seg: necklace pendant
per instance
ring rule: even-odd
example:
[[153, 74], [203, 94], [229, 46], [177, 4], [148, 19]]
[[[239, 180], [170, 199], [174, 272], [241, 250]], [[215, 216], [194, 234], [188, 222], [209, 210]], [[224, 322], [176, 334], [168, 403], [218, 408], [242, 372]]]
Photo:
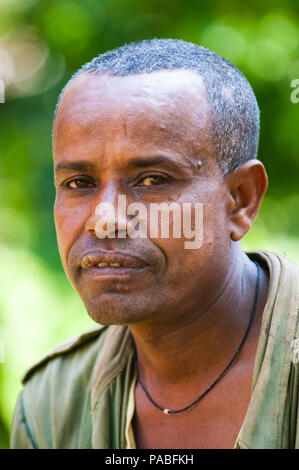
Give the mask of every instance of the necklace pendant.
[[170, 410], [166, 408], [163, 410], [164, 415], [165, 414], [168, 415]]

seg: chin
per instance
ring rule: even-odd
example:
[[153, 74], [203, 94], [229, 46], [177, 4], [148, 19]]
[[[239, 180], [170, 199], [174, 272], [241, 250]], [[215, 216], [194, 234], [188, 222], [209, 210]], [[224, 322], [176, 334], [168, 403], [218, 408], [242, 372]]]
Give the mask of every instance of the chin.
[[125, 301], [122, 295], [115, 294], [102, 294], [99, 298], [84, 303], [90, 317], [97, 323], [104, 325], [131, 325], [145, 322], [151, 318], [151, 312], [145, 308], [141, 308], [134, 302]]

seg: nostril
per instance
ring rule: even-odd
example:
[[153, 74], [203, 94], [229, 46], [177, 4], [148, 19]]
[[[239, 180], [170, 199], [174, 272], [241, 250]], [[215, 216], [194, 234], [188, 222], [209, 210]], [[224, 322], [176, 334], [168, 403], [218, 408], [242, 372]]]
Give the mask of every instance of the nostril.
[[95, 213], [90, 216], [86, 222], [86, 230], [91, 233], [96, 235], [99, 239], [106, 238], [125, 238], [131, 234], [135, 230], [135, 226], [128, 220], [124, 217], [119, 215], [115, 216], [115, 212], [113, 208], [108, 212], [106, 205], [103, 209], [103, 207], [97, 207]]
[[86, 227], [85, 227], [88, 232], [92, 232], [95, 233], [96, 229], [96, 225], [98, 220], [98, 216], [94, 215], [90, 216], [92, 217], [89, 217], [86, 223]]
[[116, 227], [114, 221], [107, 221], [106, 219], [102, 218], [98, 218], [95, 227], [95, 233], [97, 237], [101, 239], [106, 238], [115, 238], [115, 231]]

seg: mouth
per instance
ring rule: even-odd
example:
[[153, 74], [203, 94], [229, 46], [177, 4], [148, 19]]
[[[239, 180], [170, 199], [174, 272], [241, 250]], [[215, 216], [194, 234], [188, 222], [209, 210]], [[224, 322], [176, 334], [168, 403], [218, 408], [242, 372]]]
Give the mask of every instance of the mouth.
[[133, 274], [136, 274], [148, 267], [148, 265], [145, 261], [138, 257], [122, 253], [97, 251], [88, 254], [82, 257], [80, 264], [82, 271], [88, 275], [98, 277], [121, 278], [126, 278]]

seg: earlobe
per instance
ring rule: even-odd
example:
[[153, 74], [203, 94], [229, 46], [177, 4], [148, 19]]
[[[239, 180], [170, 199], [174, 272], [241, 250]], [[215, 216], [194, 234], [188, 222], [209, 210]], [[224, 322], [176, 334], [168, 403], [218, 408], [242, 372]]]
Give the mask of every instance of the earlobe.
[[249, 230], [253, 221], [252, 221], [247, 217], [245, 213], [238, 213], [239, 217], [234, 219], [234, 228], [232, 228], [231, 233], [231, 240], [234, 241], [239, 241]]
[[259, 210], [262, 200], [267, 188], [268, 182], [266, 171], [262, 163], [257, 160], [250, 160], [239, 167], [227, 176], [227, 182], [230, 195], [229, 214], [230, 236], [233, 241], [239, 241], [249, 230]]

